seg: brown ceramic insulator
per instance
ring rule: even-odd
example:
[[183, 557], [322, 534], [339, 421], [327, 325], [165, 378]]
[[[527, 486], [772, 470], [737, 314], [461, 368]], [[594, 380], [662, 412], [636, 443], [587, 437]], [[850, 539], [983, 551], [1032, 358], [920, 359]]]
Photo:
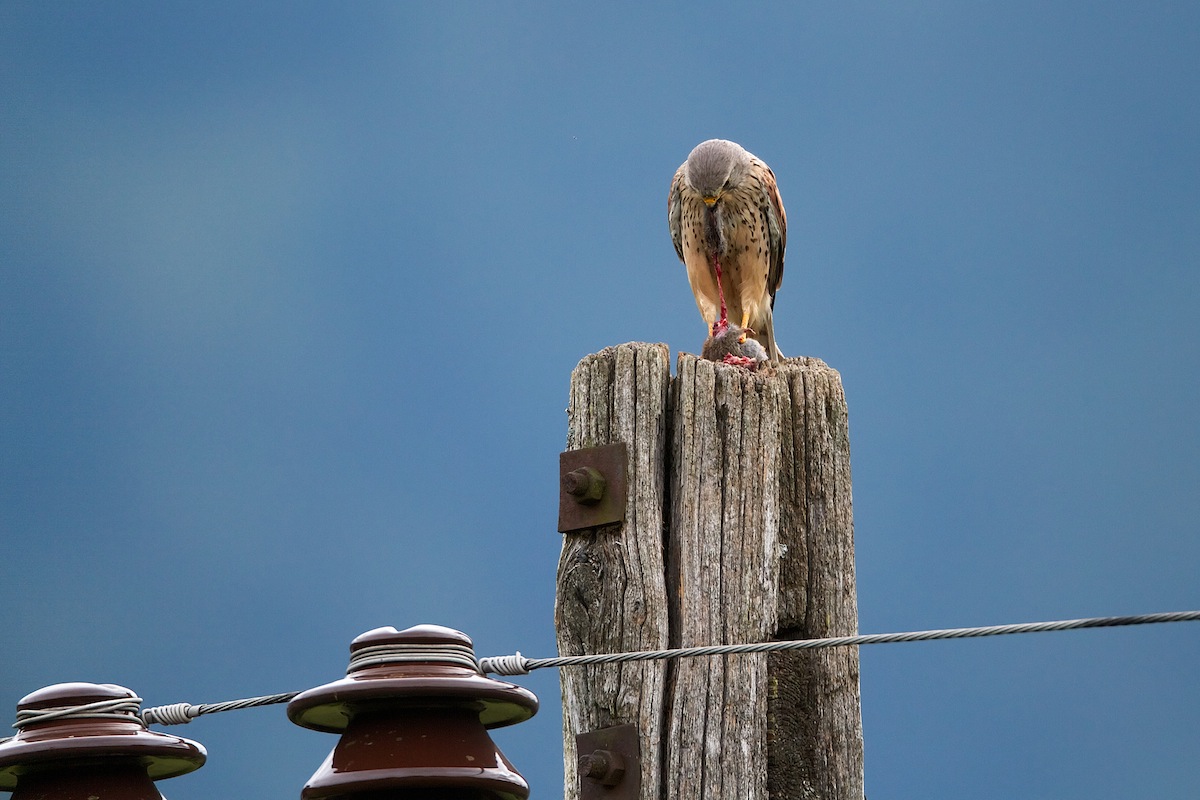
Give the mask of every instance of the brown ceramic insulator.
[[539, 707], [535, 696], [524, 688], [485, 677], [473, 664], [472, 640], [461, 632], [439, 626], [423, 625], [400, 631], [388, 626], [358, 636], [351, 645], [351, 667], [345, 679], [301, 693], [288, 704], [288, 716], [294, 723], [321, 731], [342, 733], [338, 744], [301, 792], [302, 800], [428, 797], [499, 798], [522, 800], [530, 795], [528, 784], [495, 746], [486, 729], [517, 723], [531, 717]]
[[[90, 797], [101, 797], [107, 800], [160, 800], [152, 781], [191, 772], [205, 763], [205, 749], [195, 741], [148, 730], [134, 712], [120, 712], [102, 716], [70, 716], [25, 722], [14, 738], [0, 744], [0, 790], [13, 792], [13, 800], [86, 800]], [[137, 696], [127, 688], [109, 684], [65, 683], [45, 687], [26, 696], [17, 704], [18, 716], [55, 709], [70, 709], [106, 701], [137, 704]]]

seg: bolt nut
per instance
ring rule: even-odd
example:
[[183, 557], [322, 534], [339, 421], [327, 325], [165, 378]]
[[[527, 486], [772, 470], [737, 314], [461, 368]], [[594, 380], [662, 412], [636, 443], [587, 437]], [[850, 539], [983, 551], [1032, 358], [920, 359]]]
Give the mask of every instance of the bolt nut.
[[602, 472], [592, 467], [582, 467], [565, 474], [562, 479], [563, 489], [580, 503], [587, 504], [594, 504], [603, 498], [606, 487], [606, 482]]
[[580, 757], [578, 763], [579, 773], [583, 776], [595, 780], [608, 787], [616, 786], [624, 776], [625, 772], [624, 760], [619, 753], [603, 750], [597, 750], [592, 753]]

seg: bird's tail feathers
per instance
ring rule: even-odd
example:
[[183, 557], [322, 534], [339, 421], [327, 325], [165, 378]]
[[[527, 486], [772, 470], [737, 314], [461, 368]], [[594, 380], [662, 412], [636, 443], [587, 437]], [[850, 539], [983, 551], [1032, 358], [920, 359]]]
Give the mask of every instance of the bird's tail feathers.
[[[769, 311], [765, 319], [759, 326], [755, 328], [755, 338], [763, 345], [767, 352], [771, 362], [776, 362], [781, 360], [785, 357], [779, 350], [775, 341], [773, 330], [773, 318]], [[761, 326], [761, 330], [757, 329]]]

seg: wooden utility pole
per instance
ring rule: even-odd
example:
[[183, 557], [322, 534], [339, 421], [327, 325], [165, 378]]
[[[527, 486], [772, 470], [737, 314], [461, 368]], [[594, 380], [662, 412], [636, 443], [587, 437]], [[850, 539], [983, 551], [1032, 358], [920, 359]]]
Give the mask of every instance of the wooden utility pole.
[[[623, 441], [628, 449], [628, 494], [623, 522], [566, 533], [559, 566], [556, 617], [559, 653], [567, 655], [850, 635], [857, 633], [847, 411], [839, 374], [817, 359], [797, 358], [754, 373], [681, 354], [672, 380], [666, 345], [632, 343], [585, 357], [572, 374], [568, 419], [568, 451]], [[857, 649], [840, 648], [765, 655], [733, 655], [562, 668], [566, 800], [580, 797], [575, 735], [622, 724], [637, 726], [639, 800], [782, 800], [863, 798]]]
[[[628, 494], [625, 522], [566, 535], [559, 564], [555, 622], [560, 655], [662, 649], [669, 647], [664, 540], [664, 516], [667, 400], [670, 381], [669, 351], [665, 345], [626, 344], [583, 358], [572, 374], [568, 414], [567, 450], [624, 442], [628, 449]], [[634, 724], [638, 728], [642, 757], [639, 769], [642, 798], [660, 798], [662, 776], [659, 761], [665, 729], [666, 661], [645, 661], [620, 665], [575, 667], [559, 670], [564, 694], [564, 757], [566, 800], [578, 800], [577, 758], [574, 734], [622, 724]]]

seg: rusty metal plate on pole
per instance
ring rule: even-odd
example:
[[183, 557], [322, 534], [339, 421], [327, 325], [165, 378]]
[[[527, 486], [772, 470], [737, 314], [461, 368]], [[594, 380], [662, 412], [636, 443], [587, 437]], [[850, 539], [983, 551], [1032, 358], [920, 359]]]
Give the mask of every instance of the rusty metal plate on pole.
[[640, 800], [640, 743], [637, 726], [626, 724], [583, 733], [576, 734], [576, 749], [578, 761], [579, 800]]
[[558, 530], [565, 533], [624, 521], [626, 508], [628, 451], [625, 442], [596, 447], [565, 451], [560, 454], [560, 498]]

